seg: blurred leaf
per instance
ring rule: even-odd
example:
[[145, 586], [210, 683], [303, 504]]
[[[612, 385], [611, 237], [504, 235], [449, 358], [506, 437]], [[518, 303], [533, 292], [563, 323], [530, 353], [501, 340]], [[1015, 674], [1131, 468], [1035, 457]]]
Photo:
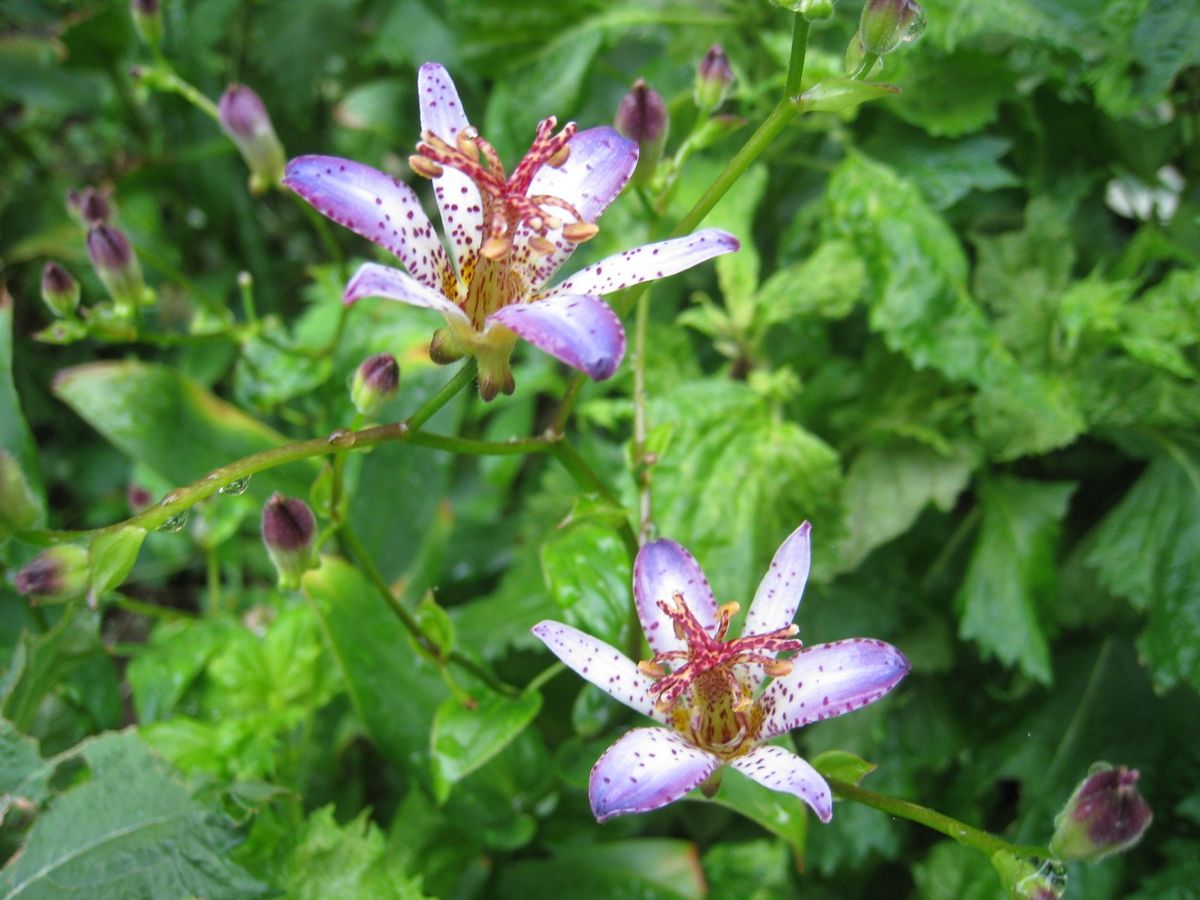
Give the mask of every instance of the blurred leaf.
[[830, 319], [844, 319], [862, 298], [867, 284], [866, 267], [851, 243], [841, 240], [823, 241], [810, 256], [802, 262], [778, 269], [765, 280], [755, 300], [755, 315], [765, 324], [785, 323], [794, 318], [809, 316]]
[[960, 50], [948, 56], [941, 55], [925, 46], [912, 53], [896, 55], [888, 59], [887, 77], [904, 88], [899, 96], [886, 100], [884, 105], [904, 120], [921, 128], [933, 137], [953, 138], [978, 132], [997, 119], [1000, 104], [1015, 93], [1014, 79], [1006, 56], [974, 48]]
[[145, 529], [131, 525], [112, 531], [101, 531], [93, 539], [88, 550], [90, 571], [89, 597], [96, 598], [117, 587], [124, 581], [135, 564], [138, 553], [147, 533]]
[[690, 842], [660, 838], [647, 838], [607, 843], [590, 842], [583, 846], [562, 847], [551, 859], [522, 861], [504, 869], [495, 894], [501, 900], [539, 896], [570, 896], [579, 900], [598, 900], [616, 897], [636, 897], [642, 900], [699, 900], [705, 893], [703, 874], [695, 848]]
[[630, 607], [631, 562], [629, 552], [621, 539], [611, 527], [584, 521], [557, 530], [548, 536], [540, 550], [542, 570], [547, 588], [561, 610], [561, 619], [616, 646], [623, 646], [629, 623]]
[[187, 619], [159, 625], [145, 644], [141, 645], [126, 669], [126, 679], [132, 689], [133, 701], [140, 723], [147, 725], [166, 718], [176, 711], [185, 694], [205, 669], [209, 660], [225, 640], [229, 632], [238, 626], [229, 618], [208, 618], [200, 620]]
[[[459, 66], [459, 49], [453, 35], [444, 21], [424, 3], [419, 0], [402, 0], [387, 4], [389, 11], [375, 35], [372, 44], [374, 55], [393, 66], [417, 66], [429, 60], [437, 61], [453, 71]], [[435, 9], [444, 14], [448, 12], [439, 4], [435, 4]]]
[[330, 378], [333, 366], [328, 358], [316, 359], [293, 346], [291, 337], [277, 319], [267, 319], [262, 331], [243, 343], [234, 372], [234, 396], [242, 406], [266, 412], [292, 399], [312, 393]]
[[64, 792], [36, 821], [28, 833], [23, 848], [0, 873], [0, 887], [9, 896], [60, 898], [66, 893], [117, 896], [201, 896], [250, 897], [263, 895], [267, 889], [226, 857], [237, 841], [231, 822], [221, 813], [198, 804], [164, 764], [150, 753], [135, 733], [110, 733], [87, 741], [75, 751], [93, 771], [91, 779]]
[[1040, 608], [1045, 598], [1054, 594], [1057, 578], [1055, 559], [1059, 529], [1075, 485], [1026, 481], [1008, 477], [992, 477], [980, 485], [981, 522], [980, 531], [958, 599], [961, 637], [976, 640], [986, 657], [994, 655], [1006, 666], [1018, 665], [1027, 676], [1047, 684], [1053, 680], [1049, 649]]
[[702, 860], [704, 872], [708, 883], [710, 900], [771, 900], [788, 895], [789, 886], [787, 876], [789, 860], [779, 843], [767, 840], [736, 843], [717, 843], [705, 852]]
[[[235, 459], [285, 443], [285, 438], [166, 366], [128, 361], [93, 363], [61, 371], [54, 380], [54, 393], [130, 458], [144, 464], [175, 484], [185, 484]], [[259, 473], [250, 483], [250, 492], [263, 500], [277, 489], [290, 496], [303, 496], [316, 465], [309, 461]]]
[[73, 605], [66, 608], [56, 625], [40, 635], [23, 631], [0, 685], [0, 711], [22, 731], [29, 732], [43, 698], [60, 685], [70, 671], [84, 662], [104, 653], [99, 636], [99, 613]]
[[432, 764], [435, 794], [440, 804], [448, 797], [453, 785], [489, 761], [526, 728], [541, 709], [542, 696], [537, 691], [524, 693], [513, 699], [493, 693], [485, 694], [475, 707], [466, 707], [458, 697], [449, 697], [439, 706], [434, 716], [431, 737]]
[[44, 488], [33, 438], [23, 414], [13, 378], [14, 365], [13, 350], [13, 310], [12, 299], [4, 288], [0, 287], [0, 451], [6, 452], [17, 464], [24, 481], [32, 495], [38, 509], [37, 519], [42, 518], [44, 506]]
[[1019, 185], [1019, 179], [998, 161], [1012, 149], [1012, 140], [989, 135], [977, 135], [955, 141], [937, 140], [926, 136], [918, 130], [889, 131], [866, 145], [866, 151], [883, 160], [899, 174], [915, 184], [933, 207], [938, 210], [948, 209], [972, 191], [990, 191]]
[[[732, 810], [749, 819], [785, 842], [790, 848], [796, 859], [804, 860], [808, 830], [808, 807], [795, 795], [774, 791], [734, 771], [724, 772], [718, 793], [711, 802]], [[790, 750], [790, 742], [776, 742]]]
[[943, 841], [934, 845], [926, 857], [913, 867], [913, 875], [921, 900], [1003, 900], [1007, 897], [987, 856], [972, 848], [949, 841]]
[[875, 770], [877, 766], [848, 751], [830, 750], [821, 753], [810, 760], [813, 768], [826, 777], [856, 785], [860, 784], [863, 778]]
[[50, 794], [49, 782], [54, 772], [54, 766], [44, 764], [36, 739], [23, 734], [7, 719], [0, 719], [0, 823], [4, 820], [11, 808], [24, 802], [39, 808]]
[[1102, 520], [1088, 562], [1098, 570], [1101, 582], [1113, 592], [1126, 598], [1148, 618], [1137, 647], [1150, 666], [1156, 684], [1164, 689], [1182, 680], [1200, 689], [1200, 556], [1196, 551], [1200, 537], [1200, 455], [1190, 446], [1171, 445], [1170, 455], [1155, 459], [1117, 506]]
[[302, 580], [302, 590], [313, 604], [354, 706], [384, 755], [408, 771], [421, 771], [429, 748], [428, 729], [446, 689], [429, 664], [410, 651], [407, 632], [368, 579], [348, 563], [332, 557], [322, 557], [320, 568], [308, 571]]
[[[738, 183], [738, 189], [727, 193], [701, 223], [706, 227], [719, 227], [732, 233], [742, 243], [738, 252], [720, 255], [714, 263], [725, 306], [739, 330], [743, 330], [753, 321], [755, 310], [755, 294], [759, 284], [760, 258], [754, 238], [754, 219], [768, 183], [768, 171], [765, 165], [757, 164], [747, 170]], [[714, 163], [709, 165], [693, 164], [684, 170], [683, 178], [697, 186], [694, 190], [697, 194], [719, 174], [719, 167]], [[686, 193], [688, 184], [679, 188]]]

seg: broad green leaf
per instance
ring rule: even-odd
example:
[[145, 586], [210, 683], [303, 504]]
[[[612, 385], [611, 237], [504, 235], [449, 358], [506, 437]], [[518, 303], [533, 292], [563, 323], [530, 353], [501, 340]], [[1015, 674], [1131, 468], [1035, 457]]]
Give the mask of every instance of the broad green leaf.
[[928, 854], [913, 866], [913, 874], [921, 900], [1006, 900], [1007, 897], [987, 856], [972, 848], [949, 841], [943, 841], [934, 845]]
[[[0, 286], [0, 453], [4, 453], [15, 462], [23, 481], [23, 496], [36, 504], [35, 524], [42, 517], [44, 491], [33, 438], [22, 412], [13, 377], [13, 306], [11, 296]], [[0, 485], [0, 497], [6, 497], [11, 483], [16, 484], [13, 476], [0, 470], [4, 483]], [[0, 537], [3, 533], [5, 516], [0, 513]], [[30, 526], [22, 523], [21, 528]], [[23, 514], [23, 521], [29, 517]]]
[[515, 698], [509, 698], [493, 693], [485, 694], [473, 708], [465, 706], [458, 697], [448, 697], [438, 708], [434, 716], [431, 734], [432, 767], [435, 795], [440, 803], [446, 800], [454, 784], [485, 764], [508, 745], [533, 719], [541, 708], [542, 698], [538, 692], [526, 692]]
[[98, 598], [121, 584], [134, 566], [139, 551], [147, 533], [145, 529], [131, 525], [112, 531], [102, 531], [94, 537], [89, 547], [90, 584], [89, 597]]
[[15, 804], [30, 804], [39, 808], [50, 794], [49, 782], [54, 772], [54, 765], [45, 763], [42, 759], [37, 740], [18, 731], [8, 719], [0, 719], [0, 823]]
[[1088, 563], [1097, 569], [1102, 583], [1115, 594], [1125, 597], [1146, 616], [1146, 627], [1138, 641], [1139, 650], [1147, 662], [1157, 685], [1163, 689], [1182, 681], [1200, 689], [1200, 553], [1200, 455], [1190, 447], [1174, 446], [1171, 454], [1154, 460], [1118, 505], [1101, 522]]
[[1053, 678], [1041, 606], [1056, 589], [1057, 576], [1055, 560], [1059, 530], [1075, 485], [1028, 481], [1007, 477], [997, 477], [984, 481], [980, 488], [981, 520], [980, 531], [958, 599], [961, 637], [977, 641], [985, 656], [994, 656], [1007, 666], [1017, 665], [1027, 676], [1049, 685]]
[[999, 162], [1013, 147], [1010, 139], [988, 135], [977, 135], [953, 141], [933, 139], [914, 129], [889, 129], [867, 144], [865, 149], [875, 158], [882, 159], [899, 174], [914, 183], [936, 210], [946, 210], [973, 191], [987, 192], [1020, 184], [1016, 175]]
[[704, 871], [709, 889], [708, 900], [774, 900], [788, 895], [791, 888], [786, 874], [794, 866], [783, 846], [777, 842], [768, 840], [717, 843], [705, 852], [702, 859]]
[[[93, 363], [61, 371], [53, 382], [56, 395], [130, 458], [146, 465], [169, 481], [182, 485], [238, 458], [284, 444], [285, 438], [170, 368], [153, 364], [127, 361]], [[261, 499], [277, 489], [290, 496], [303, 496], [317, 467], [309, 461], [262, 472], [253, 477], [248, 490]]]
[[625, 544], [612, 528], [587, 520], [557, 530], [549, 535], [539, 550], [546, 587], [561, 611], [561, 616], [566, 622], [617, 646], [623, 646], [628, 627], [631, 604], [631, 558]]
[[61, 683], [65, 676], [81, 664], [104, 653], [100, 642], [98, 613], [72, 605], [66, 607], [57, 624], [42, 634], [23, 632], [0, 684], [0, 712], [23, 732], [30, 729], [42, 700]]
[[208, 618], [201, 620], [183, 620], [159, 625], [145, 644], [141, 645], [126, 669], [125, 677], [133, 691], [133, 701], [140, 723], [147, 725], [167, 718], [173, 714], [185, 695], [205, 669], [209, 660], [227, 638], [229, 632], [239, 627], [229, 618]]
[[1016, 93], [1011, 63], [1004, 55], [975, 48], [964, 48], [949, 55], [938, 54], [930, 45], [922, 45], [914, 52], [894, 54], [888, 58], [887, 77], [903, 88], [902, 93], [882, 104], [902, 119], [936, 137], [954, 138], [979, 132], [997, 120], [1000, 104]]
[[91, 769], [91, 779], [66, 791], [34, 822], [22, 849], [0, 873], [0, 889], [7, 898], [59, 898], [67, 896], [160, 897], [201, 896], [239, 898], [261, 896], [268, 889], [228, 859], [228, 852], [237, 842], [232, 822], [220, 812], [197, 803], [163, 762], [151, 754], [134, 732], [110, 733], [87, 741], [74, 751]]
[[866, 267], [852, 244], [841, 240], [823, 241], [805, 261], [776, 270], [762, 285], [755, 300], [755, 317], [765, 325], [785, 323], [796, 317], [814, 317], [837, 320], [846, 317], [862, 298], [867, 284]]
[[643, 838], [605, 843], [589, 842], [560, 847], [550, 859], [520, 861], [503, 871], [495, 896], [500, 900], [515, 900], [532, 896], [569, 896], [578, 900], [598, 900], [616, 897], [636, 897], [642, 900], [698, 900], [706, 894], [703, 876], [695, 846], [687, 841], [662, 838]]
[[860, 783], [864, 777], [876, 769], [877, 765], [867, 761], [848, 751], [830, 750], [821, 753], [810, 760], [813, 768], [826, 777], [856, 785]]
[[302, 589], [314, 606], [352, 702], [383, 753], [397, 765], [410, 769], [426, 757], [429, 745], [428, 734], [435, 710], [447, 691], [431, 665], [411, 651], [406, 630], [372, 583], [353, 566], [335, 557], [323, 557], [319, 569], [310, 570], [302, 579]]
[[804, 860], [808, 830], [808, 807], [795, 795], [774, 791], [734, 771], [725, 771], [717, 794], [711, 802], [728, 808], [753, 821], [788, 845], [797, 860]]

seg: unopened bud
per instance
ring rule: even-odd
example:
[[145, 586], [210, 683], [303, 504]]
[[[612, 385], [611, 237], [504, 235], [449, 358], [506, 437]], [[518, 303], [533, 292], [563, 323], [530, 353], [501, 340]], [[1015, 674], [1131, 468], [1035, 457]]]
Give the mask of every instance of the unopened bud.
[[144, 487], [136, 483], [131, 482], [127, 487], [126, 496], [127, 503], [131, 512], [136, 515], [148, 509], [154, 502], [154, 496]]
[[83, 595], [87, 589], [89, 577], [89, 566], [87, 549], [76, 545], [62, 544], [48, 549], [40, 553], [17, 573], [15, 580], [16, 591], [43, 603], [67, 602]]
[[143, 42], [152, 47], [158, 46], [161, 42], [163, 31], [161, 11], [158, 0], [130, 0], [130, 12], [135, 28]]
[[74, 277], [62, 266], [55, 262], [48, 262], [43, 269], [41, 281], [41, 294], [44, 302], [54, 315], [62, 317], [71, 317], [79, 306], [80, 286]]
[[858, 33], [858, 38], [864, 52], [877, 57], [882, 57], [896, 48], [900, 43], [919, 39], [926, 25], [926, 16], [921, 6], [914, 0], [868, 0], [863, 10]]
[[380, 353], [367, 358], [360, 365], [355, 373], [351, 389], [351, 399], [358, 412], [364, 415], [370, 415], [383, 403], [396, 394], [399, 385], [400, 371], [395, 357], [388, 353]]
[[297, 588], [301, 577], [312, 564], [315, 552], [316, 524], [312, 510], [300, 499], [286, 497], [276, 491], [268, 500], [263, 510], [261, 526], [264, 544], [277, 572], [279, 589], [289, 590]]
[[67, 193], [67, 207], [70, 214], [81, 224], [86, 228], [101, 223], [110, 223], [113, 219], [113, 211], [111, 202], [107, 191], [90, 187], [86, 187], [80, 190], [70, 189]]
[[104, 224], [97, 224], [88, 232], [87, 247], [94, 269], [117, 307], [129, 309], [141, 305], [145, 290], [139, 263], [125, 234], [115, 226]]
[[702, 112], [707, 113], [717, 109], [728, 96], [734, 77], [724, 49], [718, 44], [713, 44], [698, 66], [694, 87], [694, 99], [697, 106]]
[[12, 533], [33, 527], [36, 523], [39, 515], [38, 503], [16, 459], [6, 451], [0, 449], [0, 542], [6, 540]]
[[1055, 819], [1056, 831], [1050, 845], [1051, 850], [1061, 859], [1094, 861], [1128, 848], [1139, 841], [1152, 820], [1152, 811], [1137, 790], [1138, 771], [1122, 767], [1112, 767], [1105, 763], [1096, 763]]
[[220, 99], [218, 107], [220, 127], [237, 147], [251, 172], [250, 184], [253, 191], [258, 193], [278, 185], [282, 179], [285, 162], [284, 150], [275, 132], [267, 110], [258, 95], [248, 86], [233, 83], [225, 91]]
[[620, 103], [613, 125], [621, 135], [637, 142], [639, 147], [639, 158], [636, 176], [637, 180], [644, 183], [651, 178], [664, 148], [669, 127], [669, 113], [661, 95], [647, 86], [643, 79], [638, 79]]

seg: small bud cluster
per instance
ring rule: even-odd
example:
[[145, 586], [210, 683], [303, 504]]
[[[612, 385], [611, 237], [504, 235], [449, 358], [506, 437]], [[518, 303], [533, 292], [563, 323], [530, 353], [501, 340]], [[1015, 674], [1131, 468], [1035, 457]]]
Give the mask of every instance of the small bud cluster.
[[369, 357], [361, 363], [355, 373], [351, 388], [351, 399], [357, 411], [365, 416], [375, 412], [379, 406], [395, 395], [399, 387], [400, 373], [398, 364], [394, 356], [388, 353], [381, 353]]

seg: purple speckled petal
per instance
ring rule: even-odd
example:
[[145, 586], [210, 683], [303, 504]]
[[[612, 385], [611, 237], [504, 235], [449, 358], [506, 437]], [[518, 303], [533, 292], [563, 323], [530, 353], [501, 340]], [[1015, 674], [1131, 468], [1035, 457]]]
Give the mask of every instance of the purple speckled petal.
[[760, 737], [766, 739], [816, 721], [841, 715], [867, 705], [888, 693], [909, 671], [909, 661], [900, 651], [885, 642], [872, 639], [856, 638], [807, 647], [792, 658], [793, 669], [789, 674], [773, 681], [758, 700], [765, 715]]
[[458, 321], [469, 324], [469, 320], [459, 307], [437, 291], [429, 289], [405, 273], [393, 268], [373, 263], [367, 263], [362, 265], [345, 289], [343, 301], [348, 305], [367, 297], [380, 297], [438, 311], [450, 321]]
[[328, 156], [302, 156], [288, 162], [283, 182], [323, 215], [388, 250], [398, 257], [412, 276], [428, 287], [441, 291], [450, 268], [445, 252], [415, 194], [404, 182], [364, 164]]
[[662, 723], [667, 721], [666, 715], [656, 710], [649, 691], [654, 682], [639, 670], [636, 664], [606, 643], [565, 624], [544, 620], [530, 630], [561, 660], [578, 674], [620, 702], [640, 713]]
[[642, 547], [634, 563], [633, 588], [639, 617], [649, 645], [655, 654], [686, 649], [686, 643], [675, 635], [673, 622], [656, 604], [660, 600], [670, 603], [675, 593], [680, 593], [696, 619], [711, 634], [716, 632], [717, 606], [709, 583], [698, 563], [685, 548], [669, 540], [657, 540]]
[[713, 257], [737, 250], [740, 244], [734, 236], [718, 229], [703, 229], [688, 236], [637, 247], [609, 257], [581, 270], [550, 290], [547, 295], [563, 293], [602, 295], [636, 284], [668, 276], [690, 268]]
[[810, 524], [804, 521], [779, 547], [753, 599], [742, 631], [743, 635], [762, 634], [778, 630], [791, 624], [798, 608], [810, 570]]
[[599, 822], [617, 815], [654, 810], [681, 798], [698, 785], [720, 765], [718, 758], [709, 752], [694, 747], [677, 734], [665, 728], [643, 728], [629, 731], [605, 752], [592, 769], [589, 781], [589, 797], [594, 815]]
[[[636, 165], [638, 154], [638, 144], [621, 136], [610, 127], [596, 127], [576, 134], [569, 143], [570, 154], [566, 163], [560, 168], [542, 166], [535, 175], [527, 192], [528, 196], [549, 195], [566, 201], [577, 209], [583, 221], [594, 223], [625, 186]], [[529, 274], [527, 282], [534, 290], [544, 285], [578, 245], [563, 238], [560, 230], [552, 230], [546, 237], [555, 245], [555, 251], [542, 257], [532, 256], [528, 250], [529, 228], [522, 223], [514, 233], [514, 251], [516, 260], [523, 261]], [[552, 208], [551, 213], [569, 223], [577, 220], [572, 214]]]
[[[441, 215], [445, 237], [453, 252], [460, 274], [473, 267], [482, 243], [482, 205], [478, 189], [472, 179], [455, 169], [446, 166], [442, 175], [433, 180], [435, 198]], [[422, 132], [431, 131], [453, 147], [459, 131], [470, 126], [454, 84], [446, 70], [438, 63], [424, 63], [418, 72], [418, 92]]]
[[832, 797], [830, 789], [824, 779], [808, 762], [780, 747], [768, 745], [758, 747], [750, 753], [731, 762], [731, 766], [761, 784], [773, 790], [795, 794], [812, 808], [822, 822], [828, 823], [832, 817]]
[[498, 322], [526, 340], [565, 363], [597, 380], [608, 379], [615, 371], [624, 357], [626, 338], [620, 320], [608, 305], [600, 299], [584, 295], [557, 295], [547, 299], [525, 304], [513, 304], [503, 307], [488, 317], [488, 322]]

